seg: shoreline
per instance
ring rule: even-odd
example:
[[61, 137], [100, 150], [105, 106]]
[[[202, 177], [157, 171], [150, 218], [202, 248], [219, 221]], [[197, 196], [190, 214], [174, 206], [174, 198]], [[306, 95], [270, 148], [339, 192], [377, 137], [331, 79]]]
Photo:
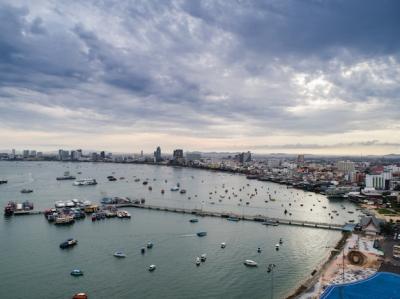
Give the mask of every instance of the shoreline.
[[[301, 282], [299, 284], [295, 290], [285, 297], [285, 299], [295, 299], [304, 294], [314, 286], [331, 263], [338, 254], [338, 253], [331, 250], [323, 260], [317, 265], [315, 269], [311, 272], [310, 277], [306, 278]], [[340, 239], [336, 244], [334, 248], [336, 250], [343, 250], [348, 238], [352, 235], [347, 233], [342, 233], [342, 237]]]

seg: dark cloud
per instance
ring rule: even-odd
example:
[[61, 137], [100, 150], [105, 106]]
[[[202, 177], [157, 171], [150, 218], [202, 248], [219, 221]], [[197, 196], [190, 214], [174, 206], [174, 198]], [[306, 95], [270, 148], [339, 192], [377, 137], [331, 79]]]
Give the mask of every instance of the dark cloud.
[[84, 1], [30, 3], [20, 0], [0, 5], [0, 119], [4, 128], [25, 128], [25, 121], [37, 130], [49, 131], [96, 132], [119, 132], [123, 127], [136, 132], [149, 131], [189, 136], [222, 138], [263, 137], [282, 135], [311, 137], [371, 130], [392, 130], [398, 125], [400, 81], [399, 61], [400, 37], [399, 1], [162, 1]]

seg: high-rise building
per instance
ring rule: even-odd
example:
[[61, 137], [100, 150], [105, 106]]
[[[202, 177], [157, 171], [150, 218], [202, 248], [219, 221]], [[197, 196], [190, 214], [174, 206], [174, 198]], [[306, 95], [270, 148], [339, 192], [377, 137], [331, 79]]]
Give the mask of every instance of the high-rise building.
[[179, 164], [183, 164], [185, 162], [183, 154], [183, 150], [181, 149], [175, 149], [173, 152], [173, 163]]
[[201, 158], [201, 153], [199, 152], [187, 152], [186, 155], [186, 160], [188, 161], [192, 161], [201, 160], [202, 156]]
[[244, 152], [240, 153], [236, 156], [236, 158], [240, 163], [244, 163], [251, 162], [252, 158], [251, 157], [251, 153], [249, 150], [248, 152]]
[[104, 160], [106, 156], [105, 151], [101, 151], [100, 156], [100, 158]]
[[29, 150], [23, 150], [23, 158], [28, 158], [29, 156]]
[[36, 150], [31, 150], [29, 156], [32, 157], [36, 157], [36, 152], [37, 154]]
[[160, 162], [162, 161], [161, 150], [160, 146], [159, 145], [156, 149], [156, 151], [154, 153], [154, 162]]
[[350, 161], [338, 161], [336, 164], [337, 169], [341, 172], [346, 173], [354, 172], [355, 168], [354, 162]]
[[66, 161], [70, 159], [70, 156], [69, 151], [67, 151], [60, 149], [58, 153], [58, 160], [62, 161]]
[[297, 163], [300, 164], [304, 164], [305, 162], [305, 158], [304, 154], [299, 154], [297, 157]]

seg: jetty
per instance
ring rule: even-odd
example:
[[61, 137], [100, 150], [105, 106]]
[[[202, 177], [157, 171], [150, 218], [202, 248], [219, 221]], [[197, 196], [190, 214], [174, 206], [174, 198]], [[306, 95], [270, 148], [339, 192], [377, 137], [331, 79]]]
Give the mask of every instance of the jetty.
[[129, 207], [152, 210], [194, 215], [204, 217], [206, 216], [224, 218], [235, 217], [241, 220], [249, 221], [253, 221], [262, 223], [275, 224], [279, 224], [296, 226], [325, 229], [342, 231], [346, 224], [330, 223], [319, 222], [303, 220], [285, 219], [283, 218], [269, 217], [265, 215], [249, 215], [241, 214], [243, 215], [236, 214], [229, 212], [207, 211], [196, 209], [183, 208], [152, 205], [144, 204], [139, 204], [127, 203], [125, 204], [118, 204], [112, 205], [118, 208]]

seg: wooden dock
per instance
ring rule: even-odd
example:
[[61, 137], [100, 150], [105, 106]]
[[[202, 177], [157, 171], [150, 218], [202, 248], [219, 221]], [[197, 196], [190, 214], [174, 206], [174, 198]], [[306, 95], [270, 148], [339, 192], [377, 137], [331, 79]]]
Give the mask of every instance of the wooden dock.
[[335, 230], [342, 230], [345, 224], [330, 223], [318, 222], [302, 220], [286, 219], [273, 217], [269, 217], [265, 215], [240, 215], [233, 213], [228, 212], [206, 211], [198, 209], [192, 209], [172, 207], [161, 206], [142, 204], [119, 204], [115, 205], [112, 205], [118, 208], [129, 207], [161, 211], [188, 214], [204, 217], [204, 216], [226, 218], [231, 217], [235, 217], [245, 221], [266, 222], [271, 225], [275, 223], [279, 224], [305, 227], [326, 229]]

